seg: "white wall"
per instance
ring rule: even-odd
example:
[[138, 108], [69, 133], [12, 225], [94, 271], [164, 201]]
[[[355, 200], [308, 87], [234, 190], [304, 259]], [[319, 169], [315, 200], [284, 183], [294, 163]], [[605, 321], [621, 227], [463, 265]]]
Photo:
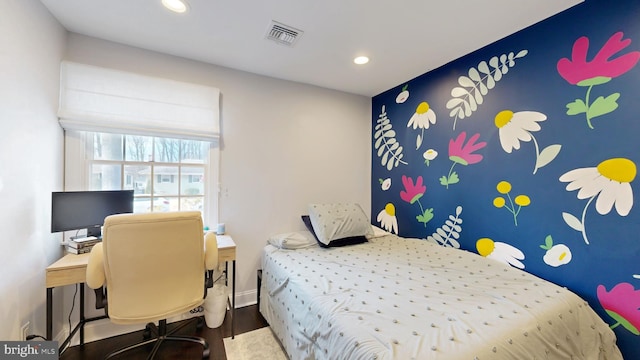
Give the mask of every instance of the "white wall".
[[[66, 32], [53, 18], [38, 0], [3, 0], [0, 16], [0, 66], [2, 70], [0, 80], [0, 312], [0, 340], [21, 340], [21, 325], [28, 321], [31, 325], [32, 332], [45, 336], [45, 268], [61, 256], [60, 239], [50, 234], [50, 200], [52, 191], [58, 191], [62, 189], [63, 151], [63, 133], [57, 122], [57, 112], [59, 80], [59, 65], [65, 45]], [[59, 315], [56, 319], [58, 328], [62, 320]]]
[[255, 302], [256, 271], [259, 267], [261, 251], [268, 235], [305, 228], [299, 216], [306, 213], [306, 205], [311, 202], [359, 202], [367, 213], [370, 207], [370, 167], [371, 111], [369, 98], [287, 81], [280, 80], [139, 49], [71, 33], [67, 45], [66, 60], [218, 87], [221, 91], [221, 123], [222, 135], [220, 172], [221, 190], [219, 206], [220, 221], [226, 223], [226, 228], [237, 244], [237, 283], [238, 305]]
[[[129, 47], [66, 32], [37, 0], [3, 0], [0, 29], [4, 35], [0, 40], [2, 76], [0, 87], [0, 236], [2, 273], [0, 279], [0, 339], [19, 340], [21, 325], [29, 320], [33, 333], [45, 335], [45, 296], [44, 273], [46, 267], [61, 256], [60, 236], [50, 234], [50, 192], [63, 189], [63, 135], [56, 118], [59, 81], [59, 63], [63, 59], [215, 86], [222, 91], [222, 129], [220, 218], [238, 245], [238, 305], [245, 304], [255, 300], [255, 271], [259, 266], [260, 252], [269, 234], [304, 228], [299, 216], [306, 213], [306, 203], [314, 202], [350, 201], [360, 203], [367, 212], [370, 207], [370, 99], [327, 89], [274, 79]], [[56, 290], [54, 336], [65, 331], [69, 303], [63, 308]]]

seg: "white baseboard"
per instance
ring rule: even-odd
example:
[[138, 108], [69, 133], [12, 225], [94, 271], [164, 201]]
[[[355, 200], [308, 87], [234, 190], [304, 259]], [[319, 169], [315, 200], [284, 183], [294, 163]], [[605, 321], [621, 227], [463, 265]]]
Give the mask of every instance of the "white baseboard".
[[[84, 342], [89, 343], [95, 341], [132, 332], [138, 331], [144, 328], [145, 324], [127, 325], [117, 325], [110, 322], [108, 318], [94, 321], [85, 324], [84, 329]], [[55, 339], [61, 345], [64, 340], [66, 339], [69, 334], [69, 328], [64, 328]], [[80, 330], [78, 330], [71, 341], [69, 346], [79, 345], [80, 341]]]
[[247, 306], [257, 304], [257, 290], [251, 290], [249, 291], [242, 292], [240, 293], [236, 293], [236, 309], [238, 308]]
[[[125, 325], [117, 325], [110, 322], [108, 318], [94, 321], [85, 324], [84, 329], [84, 341], [87, 343], [144, 329], [145, 324]], [[236, 293], [236, 309], [257, 303], [257, 289], [240, 293]], [[184, 314], [168, 319], [168, 323], [179, 321], [198, 316], [204, 315], [204, 309], [201, 307]], [[60, 345], [69, 334], [69, 329], [65, 328], [54, 338]], [[72, 346], [79, 345], [79, 330], [74, 336], [70, 344]]]

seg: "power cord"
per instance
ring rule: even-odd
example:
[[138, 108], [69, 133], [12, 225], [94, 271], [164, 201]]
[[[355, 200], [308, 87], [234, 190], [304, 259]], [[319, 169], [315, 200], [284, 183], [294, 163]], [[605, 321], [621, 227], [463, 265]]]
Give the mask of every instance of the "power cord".
[[76, 282], [75, 286], [75, 290], [74, 295], [72, 301], [72, 306], [69, 313], [68, 320], [69, 329], [69, 333], [71, 333], [72, 328], [71, 327], [71, 316], [75, 306], [76, 297], [78, 292], [78, 285]]
[[[75, 289], [72, 301], [72, 306], [69, 312], [68, 321], [69, 330], [69, 334], [70, 334], [72, 330], [71, 323], [71, 316], [75, 307], [75, 304], [78, 291], [78, 285], [76, 282], [75, 287]], [[70, 343], [69, 342], [65, 348], [65, 349], [60, 350], [60, 353], [67, 349], [70, 345]]]
[[227, 275], [222, 271], [221, 271], [217, 278], [213, 281], [213, 285], [214, 284], [220, 281], [223, 277], [223, 276]]
[[[75, 290], [72, 303], [72, 306], [68, 316], [69, 334], [71, 331], [71, 316], [73, 312], [78, 291], [78, 284], [75, 285]], [[26, 337], [26, 341], [32, 340], [36, 338], [39, 338], [45, 341], [47, 341], [48, 340], [44, 337], [40, 335], [35, 334], [31, 334]]]

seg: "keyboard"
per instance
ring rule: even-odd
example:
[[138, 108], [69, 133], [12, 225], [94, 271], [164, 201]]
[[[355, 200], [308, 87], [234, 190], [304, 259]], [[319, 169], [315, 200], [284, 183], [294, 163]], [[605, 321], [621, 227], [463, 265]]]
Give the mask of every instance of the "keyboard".
[[87, 237], [82, 237], [72, 238], [71, 240], [78, 243], [79, 242], [83, 242], [87, 241], [98, 240], [98, 238], [94, 236], [89, 236]]

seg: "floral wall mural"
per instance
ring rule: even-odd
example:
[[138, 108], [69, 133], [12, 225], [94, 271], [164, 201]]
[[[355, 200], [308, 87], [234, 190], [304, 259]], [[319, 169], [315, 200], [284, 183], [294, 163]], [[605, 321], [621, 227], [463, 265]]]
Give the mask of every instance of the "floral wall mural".
[[640, 209], [637, 205], [637, 168], [640, 159], [640, 3], [635, 0], [588, 0], [577, 6], [377, 95], [372, 100], [372, 205], [373, 223], [400, 236], [420, 238], [438, 245], [463, 249], [529, 272], [570, 289], [585, 299], [615, 332], [625, 358], [640, 359], [640, 234]]

